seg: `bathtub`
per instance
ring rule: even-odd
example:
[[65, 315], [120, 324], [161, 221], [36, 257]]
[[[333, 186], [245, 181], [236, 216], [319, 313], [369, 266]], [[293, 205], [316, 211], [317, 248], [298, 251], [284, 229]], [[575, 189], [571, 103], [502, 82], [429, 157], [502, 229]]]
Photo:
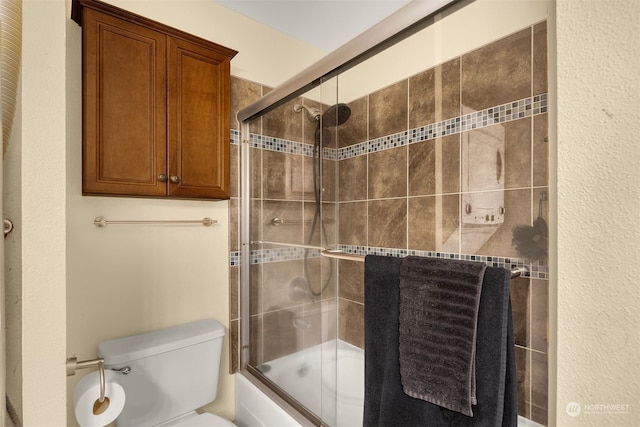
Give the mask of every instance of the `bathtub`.
[[[364, 398], [364, 351], [341, 340], [335, 340], [269, 362], [258, 368], [269, 378], [281, 385], [297, 400], [316, 414], [320, 414], [324, 422], [330, 426], [343, 427], [362, 426]], [[276, 403], [277, 397], [266, 388], [238, 373], [236, 377], [236, 426], [241, 427], [299, 427], [309, 425], [302, 417]], [[541, 427], [543, 426], [526, 418], [518, 417], [518, 427]], [[323, 359], [325, 370], [319, 369]]]

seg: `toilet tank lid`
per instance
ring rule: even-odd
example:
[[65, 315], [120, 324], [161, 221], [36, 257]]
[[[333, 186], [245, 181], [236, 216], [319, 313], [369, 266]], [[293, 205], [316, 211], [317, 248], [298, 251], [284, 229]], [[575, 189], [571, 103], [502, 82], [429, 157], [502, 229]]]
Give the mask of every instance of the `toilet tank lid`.
[[99, 357], [104, 358], [105, 365], [116, 365], [201, 343], [223, 337], [225, 333], [225, 327], [215, 319], [205, 319], [194, 322], [145, 333], [101, 342], [98, 344], [97, 351]]

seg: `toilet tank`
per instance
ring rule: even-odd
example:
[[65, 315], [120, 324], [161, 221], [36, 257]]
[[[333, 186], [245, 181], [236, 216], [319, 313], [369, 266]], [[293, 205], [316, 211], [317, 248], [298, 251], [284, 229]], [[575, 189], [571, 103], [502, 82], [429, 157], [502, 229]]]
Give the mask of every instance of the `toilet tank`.
[[124, 409], [116, 421], [116, 426], [154, 426], [190, 412], [211, 402], [216, 399], [220, 367], [222, 343], [225, 332], [224, 326], [215, 319], [206, 319], [190, 323], [142, 334], [115, 339], [99, 343], [97, 350], [98, 356], [104, 359], [105, 368], [119, 370], [130, 367], [130, 373], [118, 375], [118, 381], [125, 390], [126, 398]]

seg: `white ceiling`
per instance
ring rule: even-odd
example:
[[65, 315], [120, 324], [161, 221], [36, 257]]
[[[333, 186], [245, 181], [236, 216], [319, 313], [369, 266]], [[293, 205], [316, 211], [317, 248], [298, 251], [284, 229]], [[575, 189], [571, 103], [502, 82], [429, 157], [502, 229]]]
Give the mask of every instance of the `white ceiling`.
[[327, 52], [334, 50], [372, 26], [409, 2], [411, 0], [214, 0], [215, 2], [316, 47]]

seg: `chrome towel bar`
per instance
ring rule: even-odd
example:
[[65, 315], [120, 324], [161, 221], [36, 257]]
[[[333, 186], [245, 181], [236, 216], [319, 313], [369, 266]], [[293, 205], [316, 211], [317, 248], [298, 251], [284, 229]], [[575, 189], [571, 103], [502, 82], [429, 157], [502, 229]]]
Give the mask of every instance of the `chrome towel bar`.
[[138, 220], [118, 221], [108, 220], [103, 217], [98, 217], [93, 220], [95, 227], [104, 227], [111, 224], [199, 224], [207, 227], [218, 223], [218, 221], [210, 218], [206, 217], [200, 220]]
[[[353, 261], [364, 262], [366, 256], [351, 254], [346, 254], [338, 250], [330, 250], [326, 249], [321, 251], [321, 255], [326, 257]], [[525, 275], [529, 270], [525, 267], [519, 267], [521, 268], [511, 269], [511, 278], [516, 278]]]
[[[273, 226], [288, 225], [301, 225], [310, 224], [314, 221], [310, 220], [286, 220], [281, 218], [275, 217], [268, 222]], [[329, 222], [329, 223], [334, 221], [328, 220], [324, 220], [325, 224]]]

